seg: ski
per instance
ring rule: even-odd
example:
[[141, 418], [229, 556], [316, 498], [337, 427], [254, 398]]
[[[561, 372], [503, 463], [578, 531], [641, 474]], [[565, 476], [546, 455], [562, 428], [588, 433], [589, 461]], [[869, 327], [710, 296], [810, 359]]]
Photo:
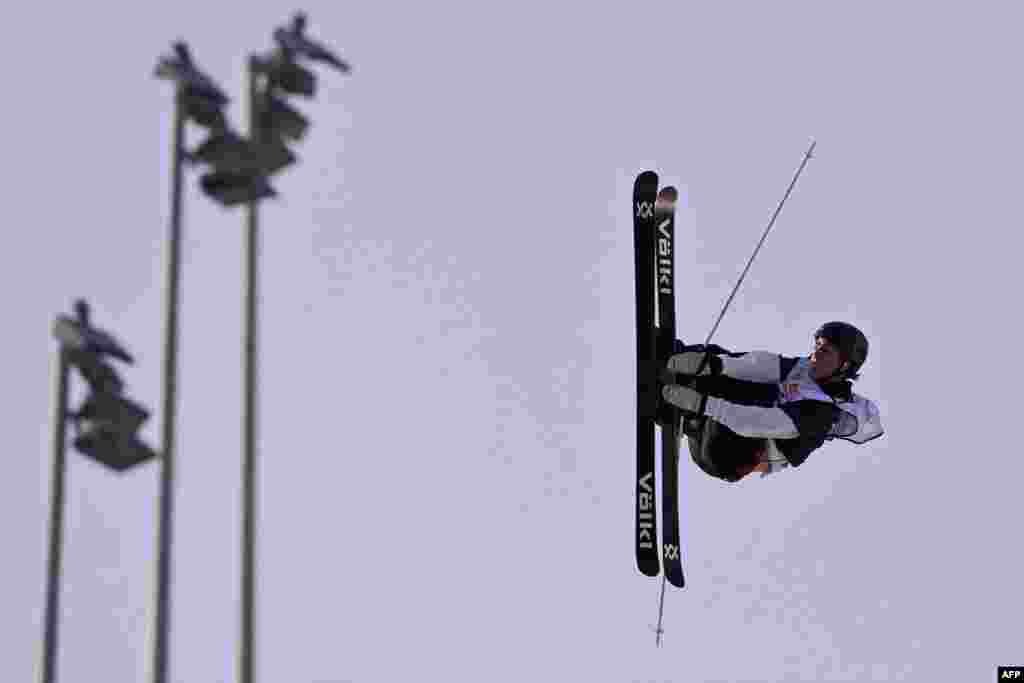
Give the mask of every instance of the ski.
[[645, 171], [636, 177], [633, 193], [637, 359], [636, 364], [636, 421], [637, 433], [634, 543], [637, 567], [642, 574], [653, 577], [660, 573], [659, 552], [657, 546], [655, 467], [655, 430], [658, 395], [654, 321], [655, 311], [655, 233], [654, 211], [658, 188], [658, 175], [652, 171]]
[[[678, 472], [680, 415], [678, 408], [660, 400], [660, 387], [656, 386], [656, 399], [662, 438], [662, 558], [665, 578], [674, 586], [682, 588], [685, 584], [681, 561], [678, 494]], [[678, 192], [673, 186], [666, 186], [658, 192], [655, 204], [657, 293], [657, 368], [665, 367], [676, 337], [674, 250], [674, 216]]]

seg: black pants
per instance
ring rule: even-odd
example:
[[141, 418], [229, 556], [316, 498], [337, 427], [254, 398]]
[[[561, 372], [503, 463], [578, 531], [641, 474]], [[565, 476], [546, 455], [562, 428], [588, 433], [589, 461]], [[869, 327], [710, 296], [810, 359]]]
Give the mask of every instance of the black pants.
[[745, 437], [741, 436], [724, 425], [710, 418], [704, 418], [702, 426], [697, 429], [686, 429], [691, 459], [708, 475], [730, 482], [737, 482], [759, 463], [761, 451], [767, 447], [767, 439]]
[[[731, 482], [738, 481], [759, 463], [761, 452], [768, 446], [767, 439], [744, 437], [710, 418], [698, 418], [704, 425], [683, 429], [688, 437], [691, 458], [703, 471], [711, 476]], [[690, 385], [700, 393], [723, 399], [736, 404], [770, 407], [776, 405], [779, 390], [776, 384], [752, 382], [719, 375], [692, 378]], [[741, 356], [716, 345], [686, 345], [680, 340], [676, 340], [672, 353], [681, 353], [685, 351], [706, 351], [716, 355]]]

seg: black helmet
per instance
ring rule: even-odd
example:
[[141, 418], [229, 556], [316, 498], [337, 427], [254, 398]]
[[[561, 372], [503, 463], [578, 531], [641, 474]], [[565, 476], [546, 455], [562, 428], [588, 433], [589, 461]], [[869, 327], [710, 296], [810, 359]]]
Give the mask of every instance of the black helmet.
[[858, 378], [858, 372], [867, 358], [869, 346], [866, 336], [856, 327], [846, 322], [833, 321], [821, 325], [815, 333], [815, 338], [823, 338], [836, 346], [844, 359], [849, 365], [843, 374], [846, 378], [853, 379]]

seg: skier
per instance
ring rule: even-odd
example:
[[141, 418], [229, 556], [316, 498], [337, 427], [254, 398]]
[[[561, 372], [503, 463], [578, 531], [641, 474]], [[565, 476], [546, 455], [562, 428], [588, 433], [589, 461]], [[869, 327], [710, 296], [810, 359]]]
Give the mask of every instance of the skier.
[[808, 357], [797, 358], [761, 351], [734, 353], [716, 345], [687, 346], [677, 340], [662, 377], [662, 399], [682, 410], [682, 431], [688, 438], [691, 456], [703, 472], [732, 483], [757, 470], [764, 477], [790, 466], [797, 467], [828, 439], [839, 438], [860, 444], [881, 436], [884, 432], [876, 404], [852, 391], [852, 385], [868, 355], [868, 341], [861, 331], [849, 323], [833, 321], [823, 325], [814, 333], [814, 349]]

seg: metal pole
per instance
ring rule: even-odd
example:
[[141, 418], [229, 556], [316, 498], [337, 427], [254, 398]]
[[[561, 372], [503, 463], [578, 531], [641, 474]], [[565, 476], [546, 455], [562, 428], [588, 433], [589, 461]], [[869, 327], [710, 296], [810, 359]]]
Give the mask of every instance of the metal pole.
[[784, 205], [789, 197], [813, 152], [817, 141], [812, 141], [790, 183], [784, 195], [773, 213], [767, 226], [754, 251], [748, 261], [717, 319], [705, 340], [705, 346], [709, 344], [713, 336], [737, 292], [759, 251], [765, 241]]
[[663, 626], [664, 602], [666, 583], [665, 577], [663, 576], [659, 601], [659, 608], [658, 621], [656, 629], [656, 646], [660, 648], [662, 636], [664, 632]]
[[62, 344], [59, 354], [59, 363], [54, 424], [52, 491], [50, 517], [47, 595], [45, 611], [44, 641], [41, 683], [53, 683], [56, 679], [56, 660], [58, 636], [59, 604], [61, 582], [66, 462], [66, 434], [69, 364], [66, 352]]
[[[256, 373], [257, 353], [257, 287], [259, 244], [258, 221], [258, 202], [254, 200], [247, 204], [246, 268], [244, 363], [243, 470], [242, 588], [241, 640], [240, 647], [240, 683], [252, 683], [254, 668], [255, 594], [256, 496], [257, 476], [255, 444], [257, 397]], [[259, 93], [255, 66], [251, 57], [249, 63], [249, 100], [250, 140], [258, 143], [261, 134], [257, 111]]]
[[[817, 141], [812, 141], [783, 196], [773, 213], [766, 228], [715, 322], [705, 339], [704, 346], [709, 345], [712, 338], [722, 320], [738, 290], [773, 226], [782, 209], [789, 197], [813, 152]], [[663, 632], [662, 623], [664, 609], [665, 575], [662, 580], [656, 641], [656, 645], [660, 647]], [[706, 352], [696, 374], [700, 374], [711, 356], [711, 352]]]
[[179, 86], [176, 92], [174, 129], [172, 147], [172, 182], [171, 217], [167, 279], [167, 304], [165, 330], [164, 385], [162, 432], [163, 443], [159, 510], [157, 595], [156, 600], [156, 636], [154, 654], [153, 679], [155, 683], [165, 683], [167, 677], [170, 622], [170, 590], [172, 565], [174, 466], [174, 431], [176, 412], [177, 351], [180, 279], [180, 252], [182, 225], [182, 188], [185, 111], [183, 87]]

